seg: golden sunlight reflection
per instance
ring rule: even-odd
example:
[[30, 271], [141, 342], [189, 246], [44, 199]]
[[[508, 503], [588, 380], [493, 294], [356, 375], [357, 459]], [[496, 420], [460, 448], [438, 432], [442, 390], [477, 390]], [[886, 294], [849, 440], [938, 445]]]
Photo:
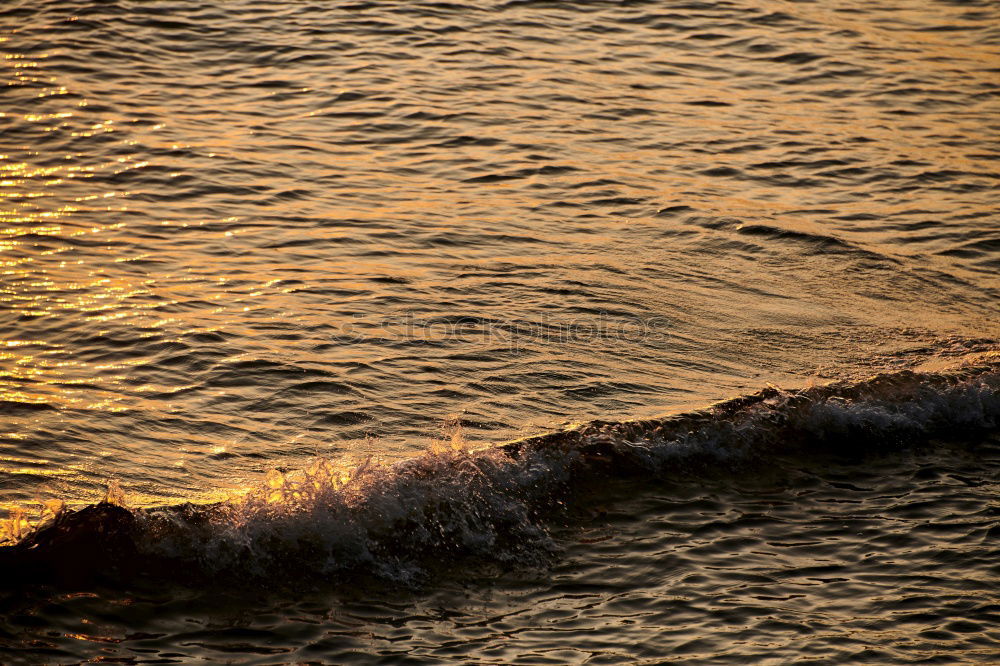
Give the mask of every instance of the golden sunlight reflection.
[[[968, 90], [989, 90], [995, 51], [954, 34], [922, 29], [936, 18], [912, 3], [894, 9], [892, 22], [873, 23], [846, 4], [820, 6], [765, 0], [754, 7], [770, 20], [743, 24], [731, 41], [664, 22], [631, 22], [631, 7], [606, 8], [633, 38], [617, 43], [614, 31], [583, 42], [559, 37], [572, 6], [545, 8], [554, 19], [510, 31], [485, 23], [476, 37], [497, 52], [397, 45], [403, 58], [389, 61], [368, 48], [344, 62], [307, 59], [276, 74], [271, 61], [220, 65], [183, 50], [125, 66], [110, 52], [83, 64], [59, 41], [3, 55], [9, 105], [0, 112], [5, 140], [0, 158], [0, 304], [13, 324], [0, 332], [0, 399], [34, 442], [70, 437], [65, 446], [91, 462], [76, 470], [91, 484], [123, 452], [177, 475], [136, 484], [143, 498], [181, 495], [262, 475], [261, 450], [296, 458], [322, 448], [364, 449], [368, 432], [392, 431], [392, 454], [404, 457], [435, 417], [467, 406], [488, 439], [573, 419], [642, 413], [758, 386], [762, 376], [786, 382], [877, 348], [895, 333], [919, 343], [939, 331], [982, 334], [994, 323], [982, 313], [982, 296], [962, 289], [995, 279], [971, 260], [990, 246], [963, 247], [962, 224], [988, 209], [994, 158], [967, 146], [991, 141], [984, 95], [957, 109], [940, 78], [942, 62], [961, 72]], [[579, 323], [597, 312], [667, 322], [661, 343], [570, 345], [551, 343], [543, 327], [520, 340], [511, 332], [554, 314]], [[793, 52], [771, 20], [834, 30], [808, 49]], [[916, 295], [935, 274], [949, 276], [932, 306]], [[923, 235], [944, 211], [955, 218], [939, 238]], [[465, 447], [460, 433], [432, 445], [440, 453]], [[310, 39], [286, 34], [291, 51], [313, 49]], [[476, 318], [472, 333], [436, 322]], [[507, 6], [506, 17], [531, 17], [535, 8]], [[871, 45], [906, 49], [907, 58], [887, 57]], [[958, 27], [978, 25], [976, 17], [948, 14]], [[427, 24], [446, 28], [454, 17], [434, 15]], [[9, 473], [24, 478], [25, 464], [9, 463]], [[610, 61], [590, 60], [598, 45]], [[91, 29], [71, 20], [65, 30]], [[153, 41], [170, 35], [148, 28]]]
[[996, 552], [991, 516], [1000, 390], [997, 107], [1000, 9], [994, 1], [732, 0], [725, 2], [208, 2], [0, 0], [0, 563], [14, 592], [0, 602], [0, 652], [32, 661], [352, 661], [587, 662], [753, 662], [906, 663], [933, 658], [989, 662]]

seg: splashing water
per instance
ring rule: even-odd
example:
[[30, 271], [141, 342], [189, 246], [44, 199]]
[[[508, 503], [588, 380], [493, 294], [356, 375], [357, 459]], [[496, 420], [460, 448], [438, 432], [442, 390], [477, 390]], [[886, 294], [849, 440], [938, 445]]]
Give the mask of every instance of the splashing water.
[[457, 427], [419, 456], [393, 464], [367, 459], [358, 464], [320, 458], [296, 472], [270, 471], [260, 485], [231, 500], [212, 504], [127, 510], [120, 488], [110, 483], [105, 502], [90, 508], [100, 515], [82, 527], [74, 522], [86, 511], [53, 513], [55, 518], [31, 533], [22, 513], [6, 528], [17, 545], [6, 550], [24, 563], [45, 555], [49, 565], [70, 554], [60, 552], [59, 534], [74, 537], [112, 520], [116, 542], [93, 539], [101, 562], [133, 558], [127, 569], [176, 571], [179, 561], [193, 577], [251, 576], [284, 579], [314, 576], [324, 580], [359, 571], [406, 584], [417, 583], [434, 562], [482, 559], [504, 564], [542, 565], [556, 549], [547, 527], [567, 503], [602, 487], [610, 478], [677, 478], [694, 475], [745, 474], [788, 452], [898, 450], [940, 437], [952, 438], [996, 428], [1000, 418], [1000, 359], [994, 353], [950, 372], [900, 372], [792, 391], [772, 388], [721, 403], [702, 411], [646, 421], [589, 423], [577, 428], [480, 449], [470, 449]]

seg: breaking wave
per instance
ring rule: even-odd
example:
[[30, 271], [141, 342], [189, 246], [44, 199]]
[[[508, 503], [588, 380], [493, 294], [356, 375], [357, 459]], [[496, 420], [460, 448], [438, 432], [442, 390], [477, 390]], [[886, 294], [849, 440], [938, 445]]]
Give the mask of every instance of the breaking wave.
[[420, 456], [392, 464], [369, 462], [349, 468], [327, 460], [316, 460], [306, 469], [286, 475], [275, 471], [243, 497], [209, 505], [186, 504], [157, 508], [128, 508], [113, 488], [104, 502], [73, 511], [51, 506], [52, 518], [22, 536], [19, 516], [10, 529], [19, 539], [0, 549], [0, 563], [27, 581], [139, 580], [164, 577], [181, 584], [248, 578], [334, 580], [343, 575], [367, 575], [403, 583], [416, 582], [433, 566], [474, 558], [509, 564], [541, 564], [557, 549], [548, 528], [564, 508], [609, 480], [670, 478], [711, 473], [745, 473], [781, 454], [903, 448], [938, 439], [950, 440], [998, 429], [1000, 422], [1000, 356], [994, 352], [969, 360], [956, 369], [934, 372], [902, 371], [792, 391], [772, 387], [690, 413], [643, 421], [599, 422], [472, 451], [459, 440], [439, 444]]

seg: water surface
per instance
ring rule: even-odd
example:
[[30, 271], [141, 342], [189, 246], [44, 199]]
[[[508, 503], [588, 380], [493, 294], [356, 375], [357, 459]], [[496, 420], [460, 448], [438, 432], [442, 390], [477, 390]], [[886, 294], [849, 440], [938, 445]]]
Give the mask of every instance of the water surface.
[[[0, 514], [56, 498], [78, 508], [103, 497], [115, 479], [131, 507], [212, 502], [263, 483], [268, 470], [304, 470], [320, 455], [347, 468], [370, 455], [386, 464], [411, 459], [460, 426], [462, 440], [478, 446], [588, 422], [685, 412], [770, 385], [795, 388], [874, 373], [947, 366], [995, 350], [1000, 335], [1000, 12], [994, 2], [478, 2], [479, 3], [9, 0], [0, 8]], [[581, 647], [582, 636], [536, 633], [578, 615], [577, 598], [613, 614], [617, 592], [601, 586], [581, 596], [560, 587], [563, 576], [649, 593], [663, 605], [682, 587], [683, 575], [701, 576], [734, 603], [774, 609], [774, 622], [821, 629], [847, 618], [870, 618], [855, 628], [871, 655], [820, 642], [776, 638], [774, 659], [985, 660], [998, 639], [982, 612], [993, 618], [997, 572], [958, 547], [935, 577], [969, 581], [950, 628], [928, 617], [921, 631], [950, 632], [962, 640], [932, 636], [910, 649], [888, 634], [896, 606], [845, 600], [876, 597], [860, 547], [922, 577], [923, 557], [909, 546], [894, 549], [892, 521], [874, 518], [857, 544], [845, 531], [830, 537], [849, 583], [821, 587], [847, 606], [822, 619], [826, 602], [817, 589], [800, 602], [782, 601], [791, 584], [777, 576], [771, 605], [727, 584], [721, 568], [676, 576], [662, 562], [679, 547], [656, 527], [675, 513], [711, 532], [702, 501], [725, 513], [764, 499], [735, 471], [732, 488], [685, 508], [686, 490], [640, 490], [612, 503], [609, 535], [583, 559], [584, 548], [544, 520], [558, 550], [530, 594], [505, 578], [470, 582], [470, 597], [495, 606], [483, 618], [516, 613], [511, 646], [455, 649], [478, 660], [767, 659], [767, 617], [735, 612], [752, 637], [724, 632], [707, 615], [689, 615], [675, 640], [662, 633], [665, 619], [636, 621], [637, 635], [660, 636], [647, 653], [630, 654], [623, 619], [614, 629], [584, 612], [591, 652]], [[986, 489], [967, 497], [933, 480], [911, 478], [911, 441], [895, 441], [876, 479], [863, 463], [837, 471], [860, 476], [849, 484], [900, 489], [907, 497], [928, 491], [938, 514], [961, 523], [995, 520], [995, 500]], [[848, 487], [830, 501], [793, 501], [799, 481], [774, 491], [782, 508], [759, 539], [785, 539], [839, 518], [837, 501], [877, 514], [885, 508]], [[428, 657], [465, 637], [448, 618], [440, 636], [423, 625], [397, 637], [390, 628], [422, 614], [436, 591], [357, 629]], [[978, 408], [975, 432], [933, 462], [939, 474], [971, 464], [996, 491], [990, 445], [997, 418], [988, 397]], [[65, 641], [69, 628], [39, 634], [4, 628], [0, 645], [56, 644], [53, 661], [125, 654], [126, 644]], [[271, 645], [266, 632], [190, 641], [231, 647], [234, 660]], [[284, 637], [289, 652], [263, 660], [341, 660], [337, 650], [306, 654], [317, 637]], [[202, 605], [184, 619], [235, 630]], [[343, 643], [359, 655], [386, 655], [388, 642]], [[991, 541], [973, 529], [927, 542], [950, 551], [953, 538]], [[143, 621], [112, 623], [106, 636], [148, 632]], [[913, 592], [943, 614], [942, 592]], [[995, 396], [993, 374], [969, 380]], [[207, 646], [178, 658], [220, 658]], [[828, 479], [809, 454], [797, 463]], [[940, 412], [956, 423], [964, 405]]]

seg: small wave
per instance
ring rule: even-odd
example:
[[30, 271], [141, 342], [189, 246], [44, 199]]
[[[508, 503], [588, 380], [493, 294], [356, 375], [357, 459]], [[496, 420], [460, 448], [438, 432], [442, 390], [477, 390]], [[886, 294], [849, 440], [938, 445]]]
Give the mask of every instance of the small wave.
[[[470, 451], [458, 436], [414, 458], [392, 464], [371, 462], [351, 467], [319, 459], [308, 468], [288, 475], [275, 471], [243, 497], [213, 504], [140, 509], [126, 508], [119, 492], [110, 492], [106, 501], [74, 511], [53, 508], [54, 517], [12, 545], [0, 547], [0, 563], [26, 581], [138, 580], [150, 577], [185, 584], [248, 578], [287, 580], [316, 577], [327, 580], [358, 573], [410, 584], [436, 563], [476, 558], [507, 564], [542, 564], [556, 549], [546, 527], [566, 505], [613, 479], [664, 478], [707, 473], [748, 473], [782, 453], [906, 448], [935, 439], [949, 439], [997, 429], [1000, 424], [1000, 354], [991, 350], [948, 370], [919, 372], [907, 370], [791, 391], [771, 387], [693, 412], [658, 419], [624, 422], [594, 421], [578, 427]], [[21, 532], [23, 517], [13, 517], [11, 533]]]

